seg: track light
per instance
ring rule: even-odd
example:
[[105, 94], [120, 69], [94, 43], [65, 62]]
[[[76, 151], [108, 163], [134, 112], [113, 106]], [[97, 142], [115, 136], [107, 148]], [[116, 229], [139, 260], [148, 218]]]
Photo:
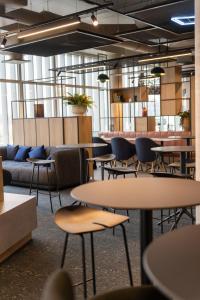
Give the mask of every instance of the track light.
[[1, 48], [5, 48], [6, 42], [7, 44], [7, 40], [6, 36], [4, 36], [1, 42], [0, 46]]
[[45, 33], [52, 32], [56, 30], [61, 29], [75, 25], [80, 23], [81, 21], [79, 17], [77, 17], [77, 18], [69, 22], [68, 20], [68, 22], [63, 24], [57, 25], [51, 27], [47, 27], [46, 29], [46, 27], [30, 32], [27, 31], [27, 34], [25, 30], [24, 33], [18, 35], [18, 39], [23, 39], [23, 38], [35, 36], [40, 34]]
[[91, 21], [92, 19], [93, 26], [98, 26], [98, 21], [95, 15], [94, 16], [94, 12], [91, 16]]
[[160, 60], [169, 59], [175, 59], [179, 57], [190, 56], [192, 55], [192, 52], [185, 52], [187, 53], [174, 54], [170, 55], [160, 56], [149, 58], [141, 59], [137, 61], [140, 63], [147, 62], [151, 62]]

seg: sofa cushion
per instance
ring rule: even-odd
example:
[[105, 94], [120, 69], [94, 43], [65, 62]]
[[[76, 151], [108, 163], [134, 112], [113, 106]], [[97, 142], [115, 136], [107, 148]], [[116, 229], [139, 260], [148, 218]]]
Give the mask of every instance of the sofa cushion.
[[28, 157], [28, 152], [30, 151], [31, 147], [25, 146], [20, 146], [19, 149], [16, 154], [14, 160], [17, 161], [25, 161]]
[[28, 154], [29, 158], [45, 159], [46, 159], [46, 153], [44, 147], [44, 145], [36, 147], [32, 147], [30, 152]]
[[20, 145], [12, 145], [8, 144], [7, 147], [7, 160], [14, 160], [15, 157], [17, 152], [18, 152], [19, 146]]

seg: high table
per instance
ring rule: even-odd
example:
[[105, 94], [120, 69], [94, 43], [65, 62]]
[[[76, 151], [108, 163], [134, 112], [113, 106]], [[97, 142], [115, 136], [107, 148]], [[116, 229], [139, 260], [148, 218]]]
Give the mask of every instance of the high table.
[[194, 137], [196, 136], [192, 136], [191, 135], [187, 136], [169, 136], [168, 138], [173, 140], [175, 138], [178, 140], [182, 140], [180, 139], [185, 140], [186, 140], [186, 142], [187, 146], [191, 145], [191, 140], [196, 138]]
[[151, 148], [151, 150], [156, 152], [163, 153], [169, 152], [180, 153], [180, 170], [182, 174], [185, 174], [186, 172], [186, 154], [190, 152], [194, 152], [195, 151], [195, 147], [193, 146], [166, 146], [162, 147], [155, 147]]
[[191, 225], [163, 235], [150, 244], [145, 252], [144, 259], [144, 267], [153, 284], [171, 299], [184, 300], [189, 300], [187, 299], [195, 300], [200, 299], [200, 286], [199, 282], [200, 272], [200, 225]]
[[[75, 188], [71, 192], [71, 196], [76, 200], [89, 204], [118, 209], [129, 210], [136, 209], [140, 209], [140, 244], [141, 258], [146, 247], [152, 240], [152, 210], [194, 206], [200, 204], [200, 182], [190, 180], [166, 178], [148, 178], [132, 178], [113, 180], [100, 181], [83, 185]], [[141, 283], [149, 283], [149, 280], [144, 271], [141, 262]]]
[[86, 182], [85, 173], [86, 175], [85, 164], [85, 154], [84, 149], [91, 148], [105, 147], [108, 145], [104, 143], [80, 143], [78, 144], [68, 144], [57, 146], [57, 148], [70, 149], [79, 149], [80, 163], [80, 183], [82, 184]]

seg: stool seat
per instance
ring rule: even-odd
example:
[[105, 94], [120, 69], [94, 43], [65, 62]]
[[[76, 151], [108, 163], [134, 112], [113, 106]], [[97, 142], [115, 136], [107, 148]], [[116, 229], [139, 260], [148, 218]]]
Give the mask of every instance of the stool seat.
[[105, 162], [110, 162], [114, 160], [115, 160], [116, 156], [113, 154], [107, 154], [105, 155], [99, 156], [97, 157], [89, 158], [88, 161], [104, 162], [107, 163]]
[[[170, 164], [169, 163], [168, 167], [180, 168], [180, 162], [175, 162]], [[186, 168], [195, 168], [195, 162], [188, 162], [190, 163], [186, 163]]]
[[55, 160], [50, 160], [40, 159], [32, 158], [28, 158], [27, 161], [33, 164], [38, 165], [47, 165], [51, 163], [55, 163]]
[[137, 171], [132, 168], [126, 167], [104, 167], [104, 169], [111, 173], [113, 173], [118, 175], [129, 174], [133, 174], [131, 173], [137, 174]]
[[65, 207], [60, 209], [56, 212], [54, 220], [58, 227], [59, 227], [64, 231], [73, 234], [80, 234], [93, 232], [105, 230], [107, 228], [111, 228], [120, 224], [121, 224], [129, 219], [128, 217], [101, 210], [96, 209], [82, 206], [71, 206], [69, 207]]

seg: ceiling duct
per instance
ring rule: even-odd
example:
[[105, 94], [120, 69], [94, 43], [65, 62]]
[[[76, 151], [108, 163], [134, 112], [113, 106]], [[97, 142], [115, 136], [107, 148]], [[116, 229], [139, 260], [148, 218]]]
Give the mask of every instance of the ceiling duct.
[[18, 64], [20, 64], [30, 62], [30, 60], [25, 59], [23, 54], [19, 53], [12, 53], [7, 56], [9, 57], [1, 61], [3, 63]]

